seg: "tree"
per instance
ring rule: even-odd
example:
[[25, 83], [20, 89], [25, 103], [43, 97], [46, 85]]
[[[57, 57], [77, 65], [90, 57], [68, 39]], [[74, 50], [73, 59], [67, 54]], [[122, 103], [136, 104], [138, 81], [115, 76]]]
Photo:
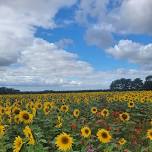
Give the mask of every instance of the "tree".
[[120, 90], [121, 89], [120, 86], [120, 81], [119, 80], [116, 80], [112, 81], [112, 82], [110, 86], [110, 90]]
[[132, 89], [131, 86], [132, 88], [132, 83], [131, 79], [128, 79], [123, 78], [116, 80], [111, 83], [110, 88], [112, 90], [119, 91], [123, 90], [121, 91], [130, 90]]
[[19, 93], [20, 91], [12, 88], [0, 87], [0, 94], [4, 94], [15, 93]]
[[139, 78], [137, 78], [133, 80], [132, 83], [132, 88], [131, 86], [132, 90], [142, 90], [143, 89], [143, 85], [144, 85], [142, 80]]
[[152, 90], [152, 75], [150, 75], [145, 78], [144, 89], [147, 90]]

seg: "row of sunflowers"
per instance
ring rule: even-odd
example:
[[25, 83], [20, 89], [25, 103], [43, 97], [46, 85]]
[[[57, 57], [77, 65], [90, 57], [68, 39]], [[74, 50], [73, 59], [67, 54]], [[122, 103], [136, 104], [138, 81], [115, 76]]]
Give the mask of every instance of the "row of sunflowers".
[[9, 95], [0, 95], [0, 152], [74, 152], [152, 152], [152, 91], [141, 91], [139, 92], [110, 92], [76, 93], [62, 93], [40, 94], [31, 94]]

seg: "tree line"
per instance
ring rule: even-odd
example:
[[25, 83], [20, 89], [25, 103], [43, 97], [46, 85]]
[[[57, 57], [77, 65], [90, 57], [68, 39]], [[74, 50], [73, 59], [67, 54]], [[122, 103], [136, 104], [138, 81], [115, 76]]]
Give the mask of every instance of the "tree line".
[[143, 80], [139, 78], [135, 78], [134, 80], [123, 78], [116, 80], [113, 81], [110, 86], [110, 90], [113, 91], [119, 91], [138, 90], [136, 91], [141, 90], [152, 90], [152, 75], [150, 75], [146, 77], [144, 82]]
[[11, 88], [4, 87], [0, 87], [0, 94], [16, 94], [20, 92], [20, 90], [18, 90]]

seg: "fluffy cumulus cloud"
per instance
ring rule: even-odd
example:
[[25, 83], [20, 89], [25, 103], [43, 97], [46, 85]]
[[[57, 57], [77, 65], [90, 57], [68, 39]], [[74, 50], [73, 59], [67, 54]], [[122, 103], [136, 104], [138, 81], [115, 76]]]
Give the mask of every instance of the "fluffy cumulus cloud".
[[88, 0], [90, 1], [86, 0], [80, 0], [79, 9], [77, 10], [75, 18], [77, 22], [80, 22], [78, 23], [88, 25], [90, 21], [89, 19], [93, 19], [94, 21], [98, 19], [98, 18], [102, 18], [105, 15], [106, 11], [106, 7], [105, 7], [108, 2], [108, 0]]
[[0, 84], [7, 85], [44, 85], [58, 86], [59, 85], [69, 85], [74, 86], [80, 84], [79, 80], [71, 79], [79, 74], [83, 71], [83, 75], [90, 73], [92, 71], [92, 67], [87, 63], [79, 60], [76, 54], [70, 53], [60, 48], [68, 44], [73, 42], [68, 39], [64, 39], [57, 44], [50, 43], [41, 39], [35, 38], [36, 27], [50, 28], [51, 29], [56, 27], [54, 20], [55, 15], [61, 8], [65, 7], [69, 7], [73, 5], [77, 0], [63, 0], [65, 1], [57, 0], [32, 0], [34, 1], [26, 0], [19, 0], [11, 1], [7, 0], [5, 1], [0, 1], [0, 36], [1, 34], [0, 43], [0, 69], [1, 73], [0, 80]]
[[151, 12], [152, 6], [152, 0], [114, 0], [116, 1], [108, 0], [99, 1], [101, 0], [95, 0], [94, 3], [89, 3], [85, 0], [81, 0], [80, 6], [76, 14], [76, 19], [79, 23], [83, 24], [86, 28], [86, 33], [85, 38], [86, 42], [90, 45], [95, 45], [98, 47], [105, 49], [105, 52], [110, 54], [117, 59], [125, 59], [132, 63], [136, 63], [143, 69], [147, 70], [152, 69], [151, 63], [152, 59], [151, 57], [152, 53], [151, 43], [146, 45], [135, 42], [131, 40], [120, 40], [117, 45], [114, 35], [123, 36], [127, 36], [131, 34], [137, 35], [142, 34], [151, 36], [152, 32], [152, 10]]
[[14, 83], [20, 85], [52, 85], [79, 85], [80, 83], [79, 81], [75, 81], [71, 78], [76, 77], [81, 77], [86, 75], [92, 73], [92, 67], [87, 63], [79, 60], [77, 55], [75, 54], [70, 53], [64, 50], [59, 48], [54, 44], [41, 39], [35, 38], [32, 45], [28, 47], [23, 51], [22, 52], [19, 59], [17, 63], [13, 65], [8, 67], [3, 71], [2, 70], [1, 78], [0, 76], [1, 83], [6, 83], [14, 85]]
[[8, 0], [2, 1], [4, 0], [0, 0], [0, 36], [1, 34], [0, 41], [0, 66], [6, 66], [16, 62], [21, 52], [26, 46], [31, 45], [34, 38], [34, 34], [36, 30], [36, 27], [50, 28], [54, 28], [56, 26], [53, 19], [58, 11], [63, 7], [68, 7], [72, 5], [77, 1], [73, 0], [63, 0], [65, 1], [57, 0], [26, 0], [14, 0], [12, 1]]
[[88, 44], [91, 45], [95, 45], [102, 48], [102, 47], [105, 48], [109, 46], [113, 43], [113, 38], [110, 30], [110, 33], [108, 28], [108, 26], [105, 27], [104, 24], [100, 26], [98, 25], [102, 19], [102, 22], [105, 22], [103, 21], [106, 15], [107, 11], [107, 6], [109, 2], [109, 0], [89, 0], [91, 1], [85, 0], [81, 0], [80, 3], [79, 8], [76, 12], [75, 18], [77, 22], [81, 25], [86, 27], [87, 30], [86, 31], [85, 39]]
[[150, 0], [123, 0], [122, 4], [119, 9], [114, 9], [114, 12], [111, 12], [114, 14], [109, 14], [118, 22], [114, 22], [117, 24], [115, 25], [118, 31], [126, 33], [142, 33], [152, 34], [152, 28], [151, 30], [152, 22], [152, 17], [151, 19], [152, 13], [151, 9], [152, 7], [152, 1]]
[[0, 84], [11, 85], [24, 86], [36, 86], [40, 87], [45, 86], [49, 87], [53, 89], [92, 89], [107, 88], [112, 80], [116, 78], [127, 77], [134, 78], [141, 75], [142, 79], [146, 73], [142, 71], [132, 70], [127, 71], [123, 69], [118, 69], [118, 70], [103, 72], [105, 71], [95, 71], [91, 65], [86, 62], [80, 60], [76, 54], [70, 53], [60, 48], [56, 45], [54, 43], [50, 43], [44, 40], [37, 38], [35, 38], [32, 44], [22, 51], [20, 57], [17, 62], [17, 63], [4, 69], [1, 69]]
[[152, 7], [152, 1], [150, 0], [114, 0], [116, 1], [108, 0], [104, 0], [102, 1], [98, 0], [90, 1], [89, 3], [85, 0], [81, 0], [80, 6], [77, 12], [76, 13], [76, 20], [80, 23], [87, 27], [86, 38], [87, 42], [90, 44], [97, 45], [97, 46], [102, 48], [107, 47], [112, 45], [111, 41], [115, 39], [111, 37], [114, 34], [124, 35], [135, 34], [146, 34], [151, 35], [152, 33], [152, 28], [151, 30], [152, 22], [152, 17], [151, 19], [152, 13], [151, 9]]
[[152, 69], [152, 45], [151, 43], [146, 45], [143, 45], [139, 43], [134, 42], [130, 40], [120, 40], [119, 43], [112, 48], [107, 49], [107, 52], [113, 56], [118, 59], [126, 59], [131, 62], [134, 63], [139, 64], [142, 68], [147, 69]]
[[[32, 44], [22, 51], [20, 57], [16, 63], [1, 70], [0, 83], [1, 85], [24, 86], [25, 91], [27, 86], [31, 88], [34, 86], [41, 88], [43, 87], [47, 87], [50, 89], [91, 89], [108, 88], [111, 81], [117, 78], [125, 77], [134, 78], [139, 76], [142, 78], [151, 71], [145, 72], [147, 71], [140, 71], [132, 69], [128, 70], [123, 69], [119, 69], [111, 71], [95, 71], [92, 66], [88, 63], [80, 60], [77, 55], [66, 51], [66, 50], [59, 48], [56, 44], [48, 42], [39, 38], [35, 38]], [[37, 89], [39, 88], [34, 88]]]

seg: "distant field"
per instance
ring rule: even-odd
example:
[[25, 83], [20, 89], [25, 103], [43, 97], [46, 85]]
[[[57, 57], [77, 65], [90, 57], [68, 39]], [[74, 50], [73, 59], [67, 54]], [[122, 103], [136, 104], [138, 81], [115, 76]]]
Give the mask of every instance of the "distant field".
[[34, 94], [12, 95], [0, 95], [0, 101], [0, 152], [53, 152], [67, 151], [72, 152], [152, 152], [152, 91], [141, 91], [139, 92], [119, 92], [111, 93], [113, 92], [71, 93]]

